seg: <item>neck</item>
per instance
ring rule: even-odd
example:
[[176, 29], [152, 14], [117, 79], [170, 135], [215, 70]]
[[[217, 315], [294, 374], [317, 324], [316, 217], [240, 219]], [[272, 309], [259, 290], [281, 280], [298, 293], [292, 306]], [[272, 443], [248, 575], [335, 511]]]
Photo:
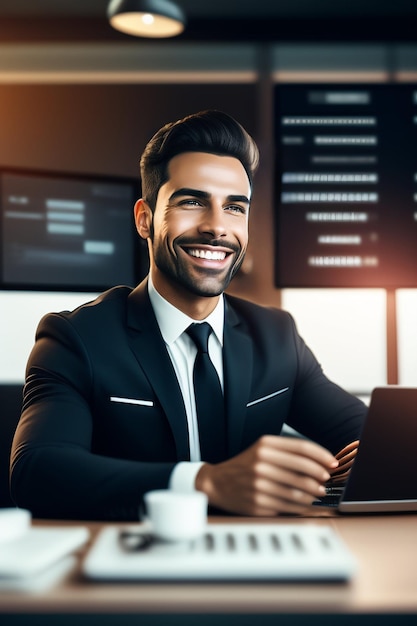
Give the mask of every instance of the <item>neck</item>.
[[166, 300], [176, 308], [194, 320], [203, 320], [215, 309], [219, 301], [220, 295], [207, 297], [200, 296], [192, 294], [187, 290], [178, 285], [173, 285], [164, 281], [160, 280], [157, 273], [151, 271], [152, 282], [157, 292]]

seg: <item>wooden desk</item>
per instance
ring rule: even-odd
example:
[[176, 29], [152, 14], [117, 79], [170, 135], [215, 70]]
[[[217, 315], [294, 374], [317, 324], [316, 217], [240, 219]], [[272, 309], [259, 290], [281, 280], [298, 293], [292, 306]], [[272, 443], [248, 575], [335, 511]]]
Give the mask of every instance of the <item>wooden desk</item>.
[[[77, 565], [66, 580], [47, 592], [38, 594], [0, 593], [0, 623], [35, 624], [27, 618], [42, 615], [41, 625], [59, 623], [46, 618], [58, 615], [63, 619], [72, 617], [71, 625], [82, 626], [84, 618], [100, 615], [100, 625], [115, 624], [181, 624], [187, 626], [192, 616], [201, 615], [205, 618], [194, 623], [205, 626], [210, 615], [216, 626], [224, 622], [231, 626], [236, 622], [241, 625], [269, 623], [280, 624], [310, 624], [327, 624], [326, 617], [337, 614], [338, 623], [345, 623], [348, 615], [356, 623], [365, 615], [369, 616], [395, 615], [395, 625], [404, 623], [404, 619], [417, 619], [417, 514], [398, 515], [320, 517], [312, 518], [277, 518], [276, 523], [306, 523], [329, 524], [339, 533], [359, 562], [359, 570], [355, 578], [348, 584], [227, 583], [187, 584], [92, 583], [83, 579]], [[103, 525], [90, 522], [92, 540]], [[211, 518], [211, 522], [235, 522], [237, 518]], [[280, 614], [280, 622], [267, 620]], [[257, 523], [271, 523], [270, 518]], [[255, 519], [240, 519], [253, 523]]]

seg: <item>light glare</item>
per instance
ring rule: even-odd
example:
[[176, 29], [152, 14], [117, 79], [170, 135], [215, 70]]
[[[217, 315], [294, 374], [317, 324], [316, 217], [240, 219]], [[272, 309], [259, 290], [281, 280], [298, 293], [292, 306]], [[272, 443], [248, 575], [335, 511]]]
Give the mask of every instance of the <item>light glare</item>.
[[145, 13], [142, 17], [142, 22], [147, 25], [152, 25], [154, 22], [154, 17], [153, 15], [149, 13]]

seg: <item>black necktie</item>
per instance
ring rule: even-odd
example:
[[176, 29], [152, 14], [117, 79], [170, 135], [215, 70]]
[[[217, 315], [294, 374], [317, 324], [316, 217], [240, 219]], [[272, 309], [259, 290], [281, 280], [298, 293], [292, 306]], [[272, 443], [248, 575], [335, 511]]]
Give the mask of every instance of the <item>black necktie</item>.
[[206, 322], [189, 325], [186, 331], [197, 346], [197, 353], [194, 366], [193, 378], [199, 433], [201, 456], [202, 460], [215, 463], [226, 459], [226, 436], [224, 402], [221, 386], [217, 372], [208, 354], [208, 339], [213, 328]]

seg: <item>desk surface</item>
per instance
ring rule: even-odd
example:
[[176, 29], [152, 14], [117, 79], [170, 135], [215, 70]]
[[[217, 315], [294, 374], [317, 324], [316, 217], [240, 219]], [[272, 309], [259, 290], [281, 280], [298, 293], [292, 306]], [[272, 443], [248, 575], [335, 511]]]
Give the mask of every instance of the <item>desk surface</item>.
[[[345, 613], [417, 613], [417, 514], [362, 516], [349, 517], [283, 518], [275, 520], [277, 524], [286, 523], [304, 524], [312, 522], [331, 525], [341, 536], [358, 561], [358, 572], [351, 582], [331, 584], [234, 583], [134, 584], [92, 583], [83, 579], [77, 564], [66, 579], [47, 592], [38, 594], [0, 593], [0, 614], [58, 613], [157, 614], [214, 613], [231, 614], [302, 613], [306, 614]], [[103, 525], [90, 522], [91, 542]], [[227, 518], [211, 518], [210, 522], [227, 522]], [[238, 518], [254, 524], [254, 518]], [[272, 523], [269, 518], [257, 523]], [[237, 518], [229, 518], [235, 523]]]

